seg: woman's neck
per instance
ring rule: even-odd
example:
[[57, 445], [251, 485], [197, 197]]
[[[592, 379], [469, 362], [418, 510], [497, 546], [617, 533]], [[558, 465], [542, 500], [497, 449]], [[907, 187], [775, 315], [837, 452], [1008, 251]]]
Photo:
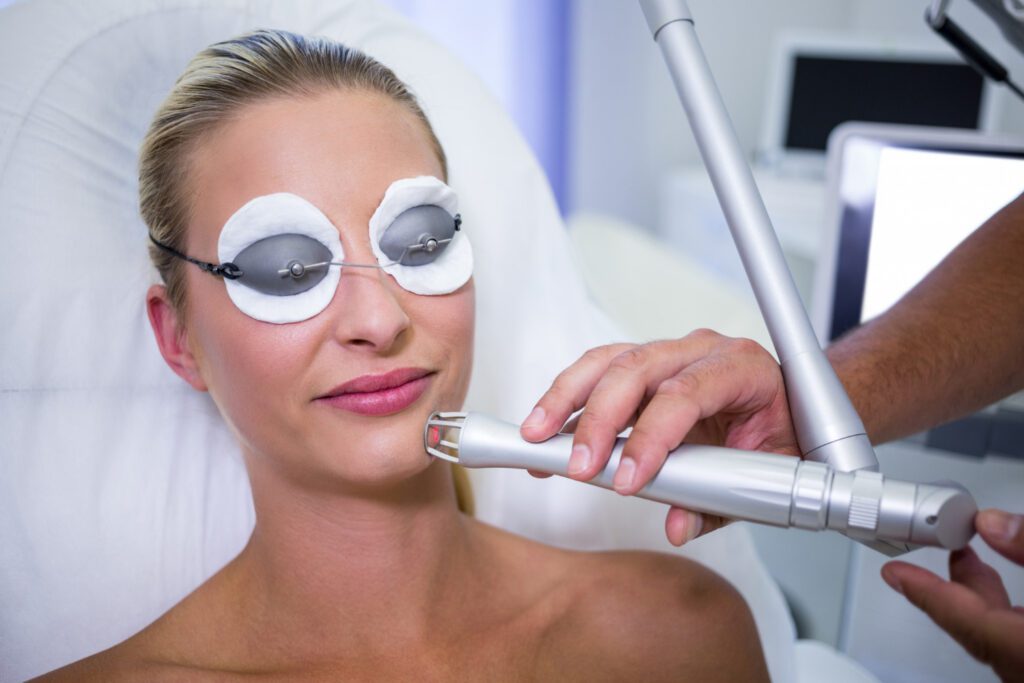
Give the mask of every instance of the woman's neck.
[[[421, 642], [445, 624], [474, 573], [478, 550], [472, 539], [471, 524], [457, 509], [451, 473], [446, 464], [439, 462], [385, 492], [351, 495], [304, 488], [249, 461], [257, 523], [249, 543], [234, 564], [234, 592], [247, 604], [249, 621], [256, 629], [296, 629], [317, 653], [332, 645], [342, 649], [353, 644]], [[323, 641], [318, 647], [310, 638]]]

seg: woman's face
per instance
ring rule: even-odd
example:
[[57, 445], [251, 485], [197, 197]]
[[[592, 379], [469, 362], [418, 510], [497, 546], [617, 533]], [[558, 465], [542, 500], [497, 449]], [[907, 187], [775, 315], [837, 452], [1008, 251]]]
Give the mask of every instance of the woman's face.
[[[188, 316], [185, 329], [201, 378], [250, 457], [264, 459], [284, 475], [329, 486], [336, 481], [374, 485], [403, 479], [431, 465], [422, 447], [422, 427], [432, 409], [458, 410], [465, 398], [471, 371], [474, 322], [474, 287], [472, 279], [454, 293], [436, 296], [415, 295], [403, 289], [388, 275], [376, 268], [342, 268], [338, 289], [327, 309], [305, 321], [283, 325], [260, 322], [242, 313], [229, 299], [223, 281], [188, 266], [186, 283]], [[267, 101], [245, 107], [238, 115], [203, 139], [190, 159], [189, 185], [195, 196], [187, 240], [187, 254], [215, 263], [220, 228], [235, 211], [254, 197], [280, 192], [298, 194], [319, 208], [339, 231], [346, 262], [376, 264], [369, 242], [368, 222], [391, 182], [424, 174], [442, 179], [442, 170], [421, 123], [405, 107], [379, 94], [349, 91]], [[376, 416], [353, 411], [321, 398], [350, 379], [410, 368], [429, 370], [421, 395], [409, 405]]]

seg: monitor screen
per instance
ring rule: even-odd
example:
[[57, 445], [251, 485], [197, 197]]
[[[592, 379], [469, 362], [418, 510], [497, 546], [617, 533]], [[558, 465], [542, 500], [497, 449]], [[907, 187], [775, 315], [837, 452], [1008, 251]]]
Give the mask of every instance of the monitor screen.
[[864, 55], [834, 56], [814, 54], [798, 54], [793, 58], [791, 82], [783, 145], [788, 150], [824, 151], [829, 135], [836, 126], [846, 121], [894, 123], [974, 129], [980, 126], [984, 79], [969, 66], [960, 62], [881, 58]]
[[830, 338], [835, 339], [849, 329], [884, 312], [910, 290], [954, 248], [998, 210], [1024, 191], [1024, 150], [988, 150], [927, 147], [853, 137], [846, 141], [839, 181], [840, 221], [839, 246], [835, 277]]

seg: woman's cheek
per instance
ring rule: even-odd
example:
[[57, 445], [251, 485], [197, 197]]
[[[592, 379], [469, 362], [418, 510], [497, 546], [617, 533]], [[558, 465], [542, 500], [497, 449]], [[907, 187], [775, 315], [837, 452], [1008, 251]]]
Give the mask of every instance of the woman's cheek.
[[454, 404], [461, 407], [467, 393], [472, 371], [474, 352], [475, 322], [475, 288], [472, 278], [466, 286], [456, 294], [457, 298], [450, 314], [451, 328], [449, 332], [451, 341], [450, 348], [455, 350], [452, 360], [459, 368], [452, 398]]
[[307, 376], [301, 362], [300, 344], [290, 338], [287, 330], [267, 328], [267, 324], [249, 320], [240, 320], [230, 314], [208, 319], [202, 341], [205, 365], [204, 372], [211, 396], [238, 438], [253, 447], [275, 434], [291, 434], [287, 424], [290, 409], [285, 403], [299, 394], [298, 382]]

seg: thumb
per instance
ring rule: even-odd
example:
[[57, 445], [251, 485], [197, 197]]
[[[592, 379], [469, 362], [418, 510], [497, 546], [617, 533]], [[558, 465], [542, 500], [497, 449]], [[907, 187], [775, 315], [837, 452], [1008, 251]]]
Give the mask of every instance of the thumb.
[[976, 528], [984, 540], [994, 549], [1005, 557], [1019, 565], [1024, 566], [1024, 517], [997, 509], [987, 509], [978, 513], [975, 520]]

